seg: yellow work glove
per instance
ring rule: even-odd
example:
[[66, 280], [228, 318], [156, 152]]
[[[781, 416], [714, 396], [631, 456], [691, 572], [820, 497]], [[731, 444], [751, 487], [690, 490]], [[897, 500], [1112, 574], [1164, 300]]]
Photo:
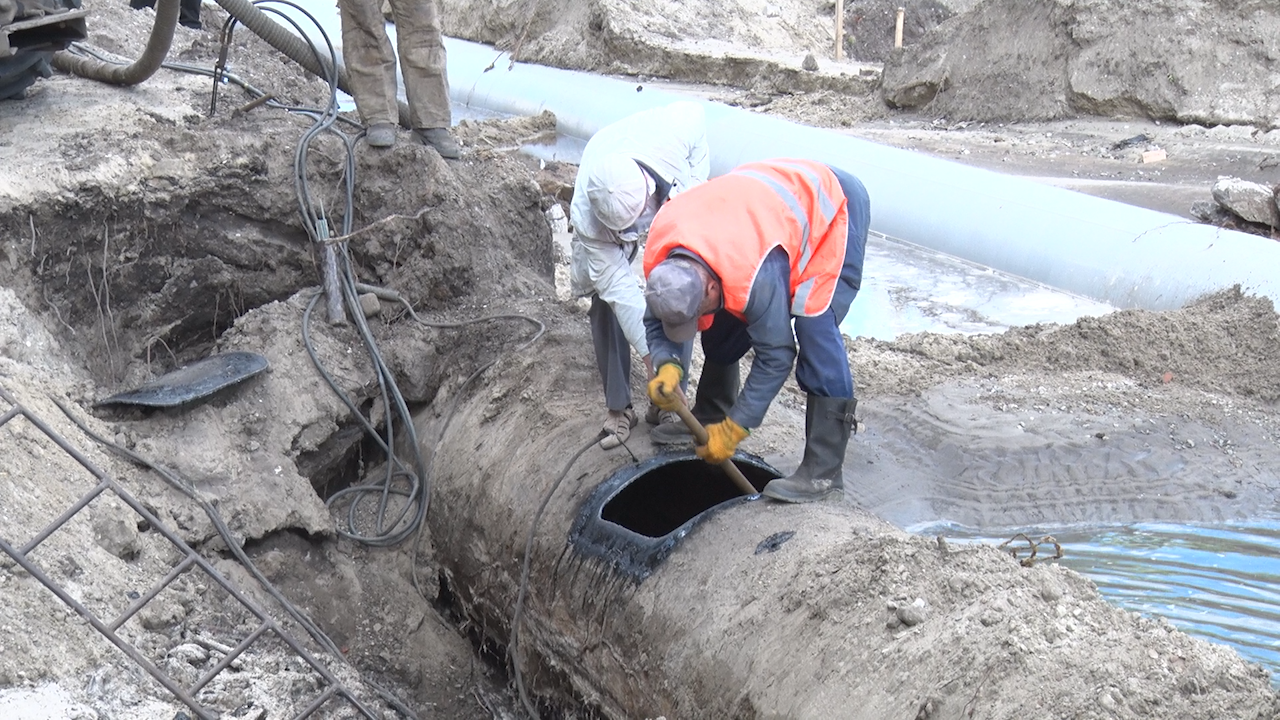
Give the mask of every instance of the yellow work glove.
[[697, 455], [708, 463], [719, 464], [731, 458], [735, 451], [738, 444], [749, 435], [749, 431], [739, 425], [731, 419], [727, 418], [721, 422], [707, 425], [708, 441], [706, 445], [700, 445], [695, 448]]
[[681, 402], [679, 391], [679, 384], [683, 375], [682, 369], [678, 363], [671, 362], [663, 365], [658, 369], [655, 377], [649, 381], [648, 388], [649, 397], [660, 410], [667, 411], [675, 411]]

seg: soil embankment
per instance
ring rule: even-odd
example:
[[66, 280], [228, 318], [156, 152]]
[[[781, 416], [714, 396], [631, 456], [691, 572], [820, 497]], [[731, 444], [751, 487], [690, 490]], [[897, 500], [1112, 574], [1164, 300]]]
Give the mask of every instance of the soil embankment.
[[1273, 82], [1273, 67], [1280, 54], [1280, 10], [1267, 3], [1242, 3], [1235, 0], [1181, 0], [1165, 3], [1121, 3], [1092, 0], [988, 1], [932, 30], [913, 47], [886, 62], [882, 93], [892, 106], [925, 109], [930, 114], [958, 120], [1033, 121], [1085, 115], [1138, 117], [1203, 125], [1249, 125], [1268, 130], [1280, 123], [1280, 99]]

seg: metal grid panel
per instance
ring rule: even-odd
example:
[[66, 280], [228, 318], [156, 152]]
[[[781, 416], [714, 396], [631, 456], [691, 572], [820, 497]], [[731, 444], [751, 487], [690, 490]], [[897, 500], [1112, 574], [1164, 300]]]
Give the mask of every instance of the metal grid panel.
[[[203, 720], [218, 720], [218, 713], [200, 704], [194, 696], [255, 643], [265, 637], [275, 636], [324, 680], [324, 687], [318, 696], [295, 716], [296, 720], [309, 718], [336, 697], [370, 720], [378, 720], [379, 716], [370, 709], [324, 665], [319, 662], [288, 632], [251, 599], [245, 595], [110, 476], [100, 469], [39, 417], [0, 388], [0, 400], [10, 406], [0, 417], [0, 427], [19, 418], [28, 421], [95, 478], [97, 483], [55, 519], [20, 547], [16, 547], [0, 532], [0, 550], [86, 620], [95, 629]], [[104, 620], [75, 598], [29, 558], [30, 553], [98, 497], [107, 492], [112, 493], [139, 515], [157, 532], [173, 545], [182, 559], [164, 576], [116, 617]], [[182, 687], [170, 676], [158, 668], [116, 631], [179, 577], [193, 569], [206, 575], [233, 598], [258, 621], [257, 628], [247, 636], [216, 665], [190, 687]]]

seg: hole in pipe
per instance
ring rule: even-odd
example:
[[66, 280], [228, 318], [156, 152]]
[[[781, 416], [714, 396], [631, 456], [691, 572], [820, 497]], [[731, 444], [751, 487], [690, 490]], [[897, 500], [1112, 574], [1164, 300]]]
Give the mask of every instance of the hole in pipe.
[[[673, 532], [702, 513], [724, 502], [742, 497], [742, 493], [722, 469], [698, 459], [673, 462], [648, 471], [636, 477], [626, 485], [602, 508], [601, 517], [606, 521], [614, 523], [646, 537], [660, 538]], [[777, 475], [763, 468], [744, 462], [734, 462], [758, 492]]]
[[[721, 468], [704, 462], [689, 451], [664, 454], [621, 468], [600, 484], [582, 506], [570, 532], [570, 545], [582, 556], [598, 559], [637, 582], [648, 576], [695, 526], [713, 513], [759, 497], [743, 495]], [[740, 452], [732, 460], [757, 491], [782, 474], [758, 457]]]

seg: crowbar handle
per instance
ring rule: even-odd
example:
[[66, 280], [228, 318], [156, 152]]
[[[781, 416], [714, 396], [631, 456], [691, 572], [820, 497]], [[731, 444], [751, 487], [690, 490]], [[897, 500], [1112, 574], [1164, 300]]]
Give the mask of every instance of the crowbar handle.
[[[692, 414], [688, 408], [683, 402], [679, 402], [675, 410], [695, 438], [698, 445], [706, 445], [708, 441], [708, 433], [702, 425]], [[744, 495], [755, 495], [759, 493], [745, 477], [737, 466], [730, 460], [724, 460], [719, 466], [725, 472]]]

